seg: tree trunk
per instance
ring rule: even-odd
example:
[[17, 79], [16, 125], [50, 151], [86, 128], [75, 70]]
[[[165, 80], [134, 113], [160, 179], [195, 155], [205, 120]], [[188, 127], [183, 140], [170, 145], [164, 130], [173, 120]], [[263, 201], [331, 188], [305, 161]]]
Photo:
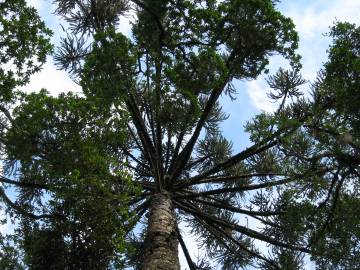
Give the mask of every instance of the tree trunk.
[[167, 193], [160, 193], [153, 196], [151, 200], [149, 211], [148, 226], [146, 238], [144, 244], [144, 249], [140, 270], [179, 270], [180, 266], [178, 256], [178, 243], [176, 229], [177, 223], [171, 200]]

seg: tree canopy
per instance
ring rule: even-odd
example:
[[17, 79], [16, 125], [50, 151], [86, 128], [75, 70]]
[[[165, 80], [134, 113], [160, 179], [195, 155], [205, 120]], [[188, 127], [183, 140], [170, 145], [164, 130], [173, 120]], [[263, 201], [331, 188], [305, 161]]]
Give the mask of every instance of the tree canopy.
[[[66, 93], [53, 98], [46, 90], [28, 94], [18, 89], [29, 81], [30, 75], [39, 70], [53, 48], [49, 41], [50, 33], [33, 8], [28, 8], [23, 0], [6, 0], [0, 7], [1, 19], [0, 66], [0, 150], [4, 171], [1, 176], [0, 194], [4, 208], [18, 224], [14, 235], [0, 238], [0, 265], [7, 269], [154, 269], [179, 269], [178, 248], [183, 251], [190, 269], [245, 269], [250, 265], [264, 269], [303, 269], [305, 256], [310, 257], [320, 269], [359, 269], [359, 217], [359, 126], [359, 27], [346, 23], [335, 23], [330, 32], [333, 42], [329, 49], [329, 58], [311, 86], [311, 95], [305, 98], [300, 89], [306, 82], [300, 74], [300, 56], [296, 53], [298, 38], [293, 22], [277, 10], [276, 1], [264, 0], [186, 1], [131, 0], [127, 1], [55, 0], [56, 13], [66, 21], [66, 34], [54, 55], [59, 68], [67, 70], [82, 89], [82, 94]], [[277, 53], [289, 61], [292, 70], [280, 69], [277, 73], [269, 76], [270, 98], [280, 104], [275, 112], [259, 114], [246, 125], [252, 145], [236, 154], [219, 125], [229, 117], [223, 111], [219, 99], [222, 94], [233, 100], [239, 91], [232, 82], [253, 79], [268, 69], [269, 57]], [[188, 227], [206, 252], [206, 258], [191, 258], [180, 223]], [[131, 10], [137, 14], [130, 37], [117, 31], [122, 15]], [[267, 244], [267, 253], [259, 248], [261, 242]]]

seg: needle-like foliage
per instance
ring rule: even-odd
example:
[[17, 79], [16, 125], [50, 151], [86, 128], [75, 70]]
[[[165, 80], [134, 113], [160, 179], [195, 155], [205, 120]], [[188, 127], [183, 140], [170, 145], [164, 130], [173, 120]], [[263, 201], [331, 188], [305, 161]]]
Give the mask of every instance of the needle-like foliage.
[[[245, 269], [250, 265], [264, 269], [302, 269], [304, 256], [310, 256], [321, 269], [333, 268], [354, 269], [359, 266], [359, 219], [359, 198], [358, 193], [359, 167], [358, 106], [346, 106], [358, 91], [359, 55], [358, 27], [339, 23], [330, 31], [335, 40], [329, 51], [329, 61], [313, 86], [313, 96], [307, 99], [303, 98], [299, 88], [306, 82], [300, 75], [299, 57], [296, 53], [298, 38], [291, 20], [277, 11], [275, 1], [266, 0], [184, 1], [133, 0], [127, 1], [71, 0], [56, 0], [56, 13], [68, 22], [67, 33], [55, 56], [58, 66], [69, 71], [82, 88], [82, 95], [65, 94], [51, 98], [45, 90], [35, 94], [14, 94], [13, 87], [9, 93], [20, 100], [20, 104], [1, 103], [1, 148], [7, 174], [0, 176], [3, 185], [18, 187], [16, 202], [6, 194], [5, 186], [1, 188], [1, 196], [9, 212], [21, 217], [18, 238], [25, 252], [24, 261], [31, 269], [119, 269], [126, 266], [138, 269], [179, 269], [178, 248], [182, 249], [190, 269]], [[272, 91], [269, 96], [280, 104], [275, 113], [258, 115], [246, 125], [252, 145], [237, 153], [222, 132], [220, 124], [229, 117], [222, 110], [219, 97], [227, 93], [232, 100], [239, 90], [234, 87], [233, 80], [253, 79], [264, 72], [273, 54], [279, 54], [290, 61], [292, 71], [281, 70], [267, 80]], [[205, 258], [194, 258], [189, 250], [181, 223], [186, 225], [205, 252]], [[118, 32], [122, 14], [134, 13], [131, 37]], [[63, 257], [57, 261], [46, 260], [52, 253]], [[13, 259], [12, 250], [8, 249], [8, 261]], [[12, 168], [16, 178], [7, 177]], [[43, 55], [35, 50], [32, 55]]]

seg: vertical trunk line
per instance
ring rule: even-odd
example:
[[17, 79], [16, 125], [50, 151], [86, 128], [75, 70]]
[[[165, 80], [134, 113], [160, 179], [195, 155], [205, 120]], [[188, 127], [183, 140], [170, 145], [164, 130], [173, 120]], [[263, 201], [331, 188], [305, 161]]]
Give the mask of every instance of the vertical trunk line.
[[177, 225], [176, 219], [171, 199], [168, 193], [163, 192], [154, 195], [150, 202], [148, 224], [147, 232], [141, 260], [140, 270], [180, 270], [180, 266], [178, 256], [178, 242], [176, 229]]

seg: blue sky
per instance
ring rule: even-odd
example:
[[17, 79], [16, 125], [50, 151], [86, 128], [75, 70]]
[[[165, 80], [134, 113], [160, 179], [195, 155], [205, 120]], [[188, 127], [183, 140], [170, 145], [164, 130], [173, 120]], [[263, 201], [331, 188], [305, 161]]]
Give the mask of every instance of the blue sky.
[[[300, 37], [300, 47], [298, 52], [302, 55], [303, 68], [302, 73], [305, 78], [311, 81], [316, 77], [316, 73], [321, 67], [326, 60], [327, 55], [326, 51], [330, 42], [329, 38], [323, 35], [327, 32], [334, 21], [348, 21], [360, 25], [360, 0], [289, 0], [285, 0], [277, 5], [282, 13], [293, 19]], [[228, 97], [222, 97], [221, 101], [224, 109], [230, 116], [228, 120], [222, 125], [225, 137], [233, 141], [235, 150], [239, 151], [249, 144], [248, 137], [243, 131], [244, 124], [248, 121], [256, 114], [262, 111], [272, 111], [275, 107], [267, 98], [266, 94], [268, 90], [266, 85], [264, 76], [260, 76], [256, 81], [235, 82], [235, 86], [239, 89], [237, 99], [232, 103]], [[64, 92], [72, 91], [79, 92], [80, 88], [72, 82], [65, 72], [56, 70], [49, 57], [49, 62], [45, 65], [43, 70], [38, 74], [34, 75], [30, 83], [26, 88], [30, 91], [37, 91], [42, 88], [46, 88], [54, 95]], [[37, 0], [28, 0], [29, 4], [37, 8], [39, 12], [48, 25], [54, 32], [53, 42], [57, 43], [62, 32], [58, 20], [50, 13], [53, 9], [51, 1]], [[286, 62], [277, 57], [271, 59], [270, 71], [274, 72], [280, 67], [286, 66]], [[126, 33], [129, 31], [129, 22], [131, 15], [126, 18], [122, 18], [121, 23], [121, 30]], [[193, 255], [197, 255], [197, 250], [195, 242], [190, 238], [186, 239], [191, 248]], [[182, 264], [184, 260], [182, 257]]]

